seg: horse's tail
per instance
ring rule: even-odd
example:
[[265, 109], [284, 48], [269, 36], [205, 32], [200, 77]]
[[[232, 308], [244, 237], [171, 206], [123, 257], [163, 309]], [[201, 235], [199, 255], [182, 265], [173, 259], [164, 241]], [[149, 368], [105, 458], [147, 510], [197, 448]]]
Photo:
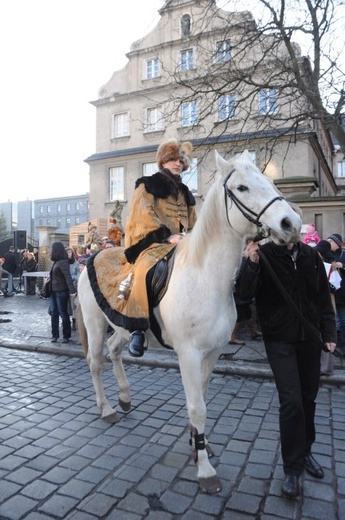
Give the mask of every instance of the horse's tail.
[[84, 351], [85, 357], [87, 357], [88, 351], [88, 339], [87, 332], [84, 321], [81, 307], [80, 302], [79, 302], [76, 309], [76, 316], [77, 328], [79, 335], [80, 340]]

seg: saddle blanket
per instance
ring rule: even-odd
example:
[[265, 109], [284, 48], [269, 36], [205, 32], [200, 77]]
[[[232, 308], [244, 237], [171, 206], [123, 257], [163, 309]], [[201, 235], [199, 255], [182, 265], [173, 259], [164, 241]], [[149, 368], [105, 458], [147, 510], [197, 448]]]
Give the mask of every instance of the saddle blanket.
[[[98, 304], [111, 322], [130, 331], [139, 330], [145, 330], [149, 328], [149, 306], [146, 285], [146, 276], [149, 270], [174, 249], [175, 244], [154, 244], [141, 253], [134, 264], [127, 263], [123, 247], [107, 248], [98, 252], [88, 260], [87, 268], [91, 286]], [[120, 294], [119, 285], [131, 274], [131, 285], [127, 299], [119, 298]]]

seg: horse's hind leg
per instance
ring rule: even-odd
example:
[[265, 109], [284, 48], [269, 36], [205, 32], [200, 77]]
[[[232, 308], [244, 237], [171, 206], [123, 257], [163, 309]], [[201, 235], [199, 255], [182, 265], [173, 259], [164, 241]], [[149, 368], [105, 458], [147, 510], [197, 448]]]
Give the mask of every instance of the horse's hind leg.
[[116, 329], [118, 330], [108, 339], [107, 344], [109, 350], [109, 354], [112, 360], [113, 364], [113, 371], [118, 383], [119, 387], [119, 404], [123, 411], [130, 411], [131, 405], [130, 386], [124, 370], [122, 359], [122, 352], [123, 348], [128, 342], [128, 338], [123, 336], [120, 330]]
[[[92, 321], [92, 327], [87, 327], [89, 348], [88, 347], [87, 359], [96, 395], [96, 402], [101, 412], [101, 416], [106, 422], [115, 423], [120, 420], [116, 412], [111, 406], [108, 401], [105, 394], [102, 377], [103, 359], [104, 361], [103, 351], [105, 335], [108, 324], [102, 313], [102, 315], [91, 317]], [[97, 310], [98, 313], [102, 312]]]
[[191, 424], [191, 439], [194, 444], [194, 450], [195, 458], [198, 470], [197, 476], [201, 487], [204, 492], [212, 494], [216, 493], [221, 490], [221, 483], [216, 474], [215, 470], [209, 462], [208, 454], [206, 449], [204, 431], [205, 433], [206, 411], [206, 406], [204, 397], [205, 385], [206, 382], [202, 375], [202, 356], [199, 350], [181, 347], [179, 354], [179, 362], [182, 380], [186, 396], [187, 408]]

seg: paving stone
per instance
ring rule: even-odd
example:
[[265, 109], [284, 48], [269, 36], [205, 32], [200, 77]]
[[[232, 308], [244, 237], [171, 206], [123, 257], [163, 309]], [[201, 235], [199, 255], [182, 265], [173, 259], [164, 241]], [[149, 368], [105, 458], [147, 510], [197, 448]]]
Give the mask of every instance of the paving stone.
[[6, 477], [7, 479], [19, 484], [27, 484], [32, 481], [39, 478], [42, 474], [42, 472], [41, 471], [37, 471], [26, 467], [22, 467], [18, 469], [14, 471], [13, 471]]
[[21, 490], [22, 494], [31, 498], [39, 500], [43, 500], [53, 493], [58, 489], [58, 486], [42, 480], [38, 479], [26, 486]]
[[44, 479], [56, 484], [64, 484], [70, 479], [75, 476], [76, 472], [66, 468], [59, 467], [55, 467], [49, 471], [44, 475]]
[[160, 499], [164, 507], [164, 510], [177, 515], [181, 515], [185, 513], [191, 505], [192, 501], [192, 497], [182, 496], [174, 492], [167, 490]]
[[237, 511], [249, 513], [253, 515], [258, 515], [260, 508], [261, 497], [251, 495], [247, 493], [243, 493], [235, 492], [226, 503], [226, 509], [229, 509], [234, 512]]
[[75, 508], [78, 503], [77, 499], [57, 494], [55, 494], [42, 505], [37, 509], [41, 512], [52, 515], [54, 519], [54, 517], [60, 518], [64, 519], [69, 512]]
[[0, 487], [0, 503], [2, 503], [7, 499], [12, 496], [18, 493], [21, 488], [21, 486], [9, 481], [2, 479]]
[[19, 495], [15, 495], [17, 496], [12, 497], [6, 501], [0, 504], [0, 518], [3, 518], [13, 520], [17, 520], [29, 513], [33, 509], [37, 506], [38, 502], [29, 498]]

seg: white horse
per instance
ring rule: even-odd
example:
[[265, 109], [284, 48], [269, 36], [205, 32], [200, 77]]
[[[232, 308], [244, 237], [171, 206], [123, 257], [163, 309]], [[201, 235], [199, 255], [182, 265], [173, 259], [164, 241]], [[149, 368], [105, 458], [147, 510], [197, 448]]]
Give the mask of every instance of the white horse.
[[[215, 180], [206, 197], [193, 230], [177, 246], [174, 266], [167, 292], [155, 311], [165, 343], [173, 347], [178, 357], [194, 445], [194, 456], [197, 466], [197, 476], [203, 491], [216, 494], [221, 488], [221, 483], [209, 461], [210, 449], [204, 436], [206, 416], [206, 397], [210, 376], [223, 347], [228, 341], [236, 321], [236, 309], [233, 297], [233, 289], [246, 238], [256, 236], [265, 237], [270, 236], [278, 245], [298, 240], [301, 223], [300, 217], [278, 193], [273, 184], [252, 162], [247, 151], [228, 162], [215, 152], [217, 171]], [[121, 354], [129, 339], [129, 332], [110, 323], [97, 304], [85, 268], [78, 283], [79, 309], [78, 325], [83, 346], [87, 354], [87, 360], [102, 418], [115, 423], [119, 418], [105, 396], [102, 378], [103, 347], [109, 322], [116, 331], [107, 342], [115, 376], [119, 386], [119, 404], [123, 410], [128, 411], [131, 405], [130, 388], [123, 366]]]

